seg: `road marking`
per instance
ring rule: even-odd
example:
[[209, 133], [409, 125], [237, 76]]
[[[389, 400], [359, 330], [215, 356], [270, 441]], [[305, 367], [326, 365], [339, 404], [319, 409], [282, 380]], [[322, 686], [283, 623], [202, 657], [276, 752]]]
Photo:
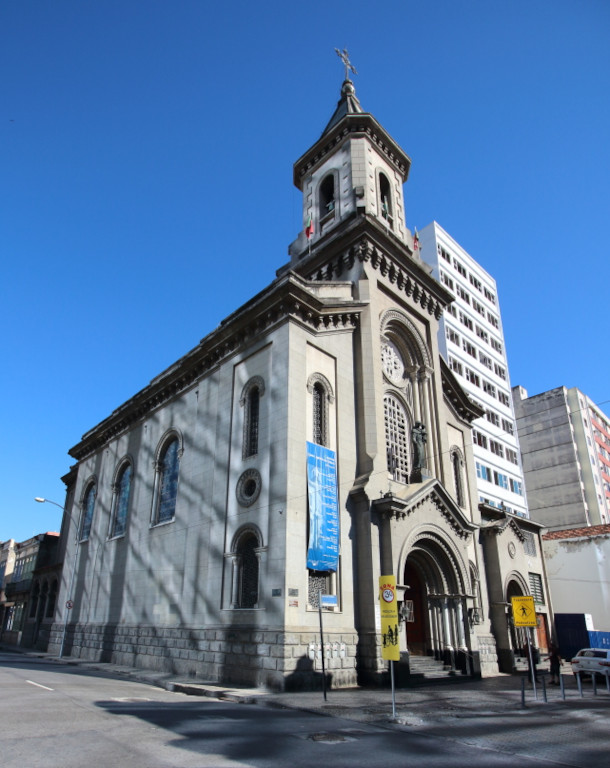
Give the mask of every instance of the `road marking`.
[[55, 690], [51, 688], [35, 682], [30, 680], [26, 680], [26, 682], [37, 687], [50, 691], [51, 691]]

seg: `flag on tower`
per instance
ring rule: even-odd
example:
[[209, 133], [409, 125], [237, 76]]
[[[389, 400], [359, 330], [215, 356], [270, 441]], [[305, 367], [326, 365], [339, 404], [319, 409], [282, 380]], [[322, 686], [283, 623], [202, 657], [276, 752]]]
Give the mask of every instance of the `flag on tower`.
[[310, 215], [308, 218], [305, 230], [305, 233], [308, 241], [314, 232], [314, 225], [312, 216]]

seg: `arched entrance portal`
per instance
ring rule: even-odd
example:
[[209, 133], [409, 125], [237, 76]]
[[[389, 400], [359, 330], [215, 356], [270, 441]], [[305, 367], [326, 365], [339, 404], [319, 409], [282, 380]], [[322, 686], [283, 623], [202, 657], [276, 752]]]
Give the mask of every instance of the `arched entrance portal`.
[[406, 622], [402, 625], [406, 628], [406, 646], [411, 656], [432, 656], [455, 669], [468, 670], [468, 657], [467, 632], [465, 624], [467, 590], [464, 583], [464, 577], [454, 556], [447, 547], [432, 538], [423, 538], [418, 541], [408, 555], [404, 569], [404, 593]]

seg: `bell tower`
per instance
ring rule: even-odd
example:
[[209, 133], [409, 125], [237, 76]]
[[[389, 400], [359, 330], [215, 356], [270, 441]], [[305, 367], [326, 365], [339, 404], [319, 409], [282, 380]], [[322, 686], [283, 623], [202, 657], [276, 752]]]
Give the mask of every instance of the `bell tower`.
[[293, 177], [295, 186], [302, 191], [303, 199], [303, 231], [289, 247], [292, 265], [307, 257], [310, 250], [329, 241], [347, 222], [358, 216], [373, 217], [401, 242], [412, 249], [412, 236], [405, 224], [403, 185], [407, 179], [411, 163], [410, 159], [373, 116], [362, 109], [349, 73], [355, 71], [345, 51], [338, 53], [344, 62], [346, 70], [337, 107], [319, 139], [294, 165]]

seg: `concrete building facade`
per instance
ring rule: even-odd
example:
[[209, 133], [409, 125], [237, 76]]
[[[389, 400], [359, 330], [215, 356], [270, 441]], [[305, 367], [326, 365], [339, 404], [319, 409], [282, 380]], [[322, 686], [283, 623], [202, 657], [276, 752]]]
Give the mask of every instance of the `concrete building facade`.
[[[391, 639], [400, 649], [402, 670], [409, 674], [419, 657], [432, 658], [456, 673], [489, 675], [498, 672], [497, 642], [509, 651], [507, 593], [512, 589], [528, 592], [528, 561], [520, 549], [525, 521], [503, 510], [483, 514], [479, 504], [471, 429], [484, 410], [470, 400], [438, 350], [438, 330], [443, 311], [454, 297], [421, 259], [405, 222], [403, 190], [411, 160], [370, 113], [363, 112], [350, 79], [344, 81], [338, 105], [322, 135], [294, 165], [294, 182], [303, 195], [303, 231], [289, 248], [290, 259], [270, 286], [234, 312], [192, 350], [86, 434], [69, 452], [76, 462], [65, 478], [67, 493], [64, 520], [65, 566], [51, 648], [59, 650], [66, 627], [66, 651], [76, 656], [167, 670], [213, 679], [284, 688], [319, 685], [322, 653], [332, 686], [387, 680], [387, 666], [381, 657], [379, 577], [395, 576], [402, 620]], [[489, 573], [502, 610], [491, 609], [485, 554], [500, 548]], [[335, 603], [324, 609], [324, 644], [319, 641], [320, 594]], [[319, 541], [329, 559], [315, 559]]]
[[473, 421], [472, 444], [475, 460], [479, 501], [523, 517], [529, 517], [519, 445], [512, 402], [509, 370], [496, 281], [435, 221], [419, 232], [422, 259], [432, 267], [434, 276], [453, 294], [454, 300], [443, 312], [439, 329], [439, 349], [466, 393], [483, 409], [484, 416]]
[[559, 387], [531, 397], [522, 386], [512, 389], [531, 514], [551, 531], [607, 524], [610, 520], [610, 420], [587, 396], [576, 388]]

